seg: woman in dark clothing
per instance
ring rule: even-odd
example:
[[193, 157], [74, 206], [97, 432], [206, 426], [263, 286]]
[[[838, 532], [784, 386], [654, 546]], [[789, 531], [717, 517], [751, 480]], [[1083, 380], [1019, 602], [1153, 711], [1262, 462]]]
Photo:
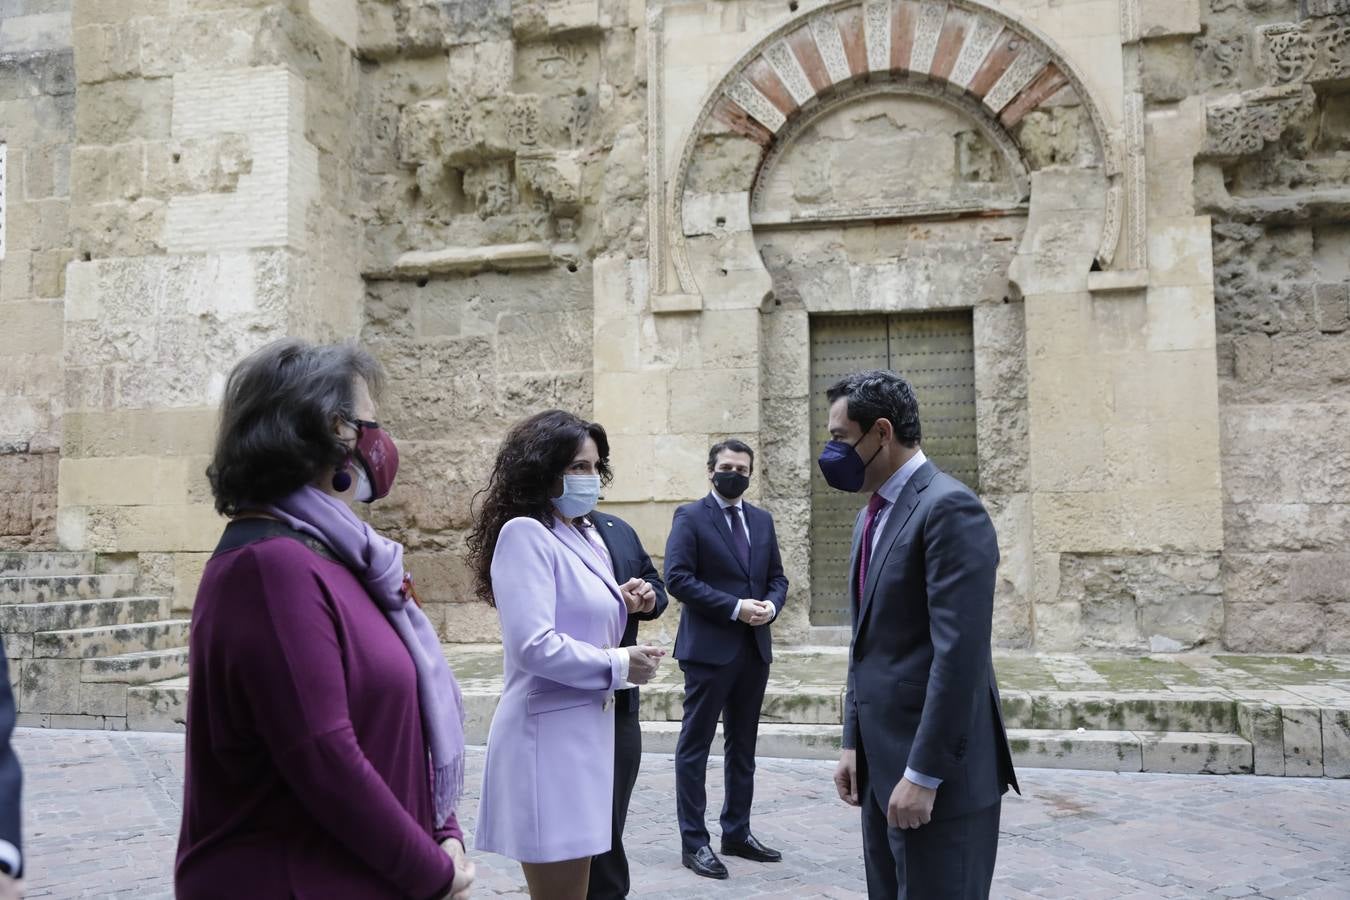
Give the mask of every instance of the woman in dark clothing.
[[474, 875], [453, 809], [463, 786], [464, 744], [461, 698], [433, 628], [416, 602], [402, 564], [402, 546], [376, 533], [350, 510], [353, 500], [374, 501], [388, 494], [399, 460], [393, 441], [378, 427], [371, 391], [379, 388], [380, 370], [369, 354], [353, 345], [319, 346], [283, 339], [241, 361], [227, 383], [214, 458], [208, 471], [218, 511], [232, 518], [203, 575], [192, 615], [184, 814], [174, 878], [178, 898], [466, 898]]

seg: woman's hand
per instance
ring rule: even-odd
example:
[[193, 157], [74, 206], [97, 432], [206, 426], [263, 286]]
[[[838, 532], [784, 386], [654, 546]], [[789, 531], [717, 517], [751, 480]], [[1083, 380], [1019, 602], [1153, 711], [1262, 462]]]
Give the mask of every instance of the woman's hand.
[[443, 900], [468, 900], [476, 875], [476, 868], [472, 862], [468, 860], [463, 843], [458, 839], [451, 837], [441, 843], [441, 847], [451, 858], [455, 867], [455, 874], [450, 891]]
[[620, 591], [625, 603], [627, 610], [630, 614], [651, 612], [655, 607], [656, 596], [654, 588], [646, 580], [635, 577], [628, 580], [620, 586]]
[[661, 658], [665, 656], [665, 650], [649, 645], [626, 647], [629, 655], [628, 683], [635, 685], [647, 684], [655, 674]]

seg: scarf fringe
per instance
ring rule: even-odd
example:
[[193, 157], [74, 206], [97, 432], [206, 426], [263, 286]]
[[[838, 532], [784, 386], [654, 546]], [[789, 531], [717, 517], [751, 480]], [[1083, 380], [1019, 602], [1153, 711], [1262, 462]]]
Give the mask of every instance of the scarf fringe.
[[465, 757], [462, 751], [450, 759], [446, 764], [435, 769], [433, 781], [433, 798], [436, 828], [443, 827], [457, 806], [463, 792], [465, 772]]

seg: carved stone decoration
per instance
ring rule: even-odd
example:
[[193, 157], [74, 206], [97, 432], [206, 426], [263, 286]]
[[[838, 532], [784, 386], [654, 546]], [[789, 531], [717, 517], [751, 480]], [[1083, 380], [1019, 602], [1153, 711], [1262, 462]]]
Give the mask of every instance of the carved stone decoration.
[[1350, 78], [1350, 27], [1343, 26], [1338, 19], [1315, 19], [1296, 24], [1281, 24], [1257, 28], [1258, 58], [1268, 77], [1277, 84], [1309, 83], [1313, 84]]
[[811, 33], [833, 83], [837, 85], [850, 79], [851, 74], [837, 22], [833, 15], [818, 15], [811, 20]]
[[[664, 211], [666, 199], [665, 126], [664, 103], [657, 99], [647, 103], [648, 203], [648, 279], [654, 295], [661, 295], [666, 292], [668, 279], [666, 261], [667, 235], [667, 221]], [[649, 15], [647, 26], [647, 75], [648, 97], [661, 99], [664, 95], [664, 10], [658, 9]]]
[[1258, 153], [1270, 142], [1277, 141], [1287, 128], [1312, 112], [1314, 102], [1311, 88], [1299, 85], [1254, 90], [1218, 101], [1207, 108], [1207, 137], [1200, 156], [1214, 158], [1229, 158]]
[[1317, 18], [1341, 15], [1350, 15], [1350, 0], [1300, 0], [1300, 7], [1299, 14], [1301, 19]]
[[1105, 200], [1103, 233], [1096, 254], [1097, 262], [1104, 268], [1113, 266], [1118, 249], [1122, 224], [1121, 205], [1121, 175], [1110, 178]]
[[[1008, 132], [1002, 128], [976, 98], [947, 90], [941, 83], [911, 80], [905, 81], [862, 83], [851, 85], [832, 95], [829, 102], [817, 105], [808, 112], [795, 117], [779, 132], [760, 166], [760, 174], [751, 190], [750, 204], [752, 215], [762, 210], [760, 188], [769, 180], [768, 176], [797, 136], [805, 132], [840, 107], [876, 96], [895, 95], [919, 97], [939, 103], [960, 113], [971, 121], [984, 141], [999, 154], [1008, 171], [1014, 190], [997, 204], [1009, 208], [1018, 206], [1029, 194], [1030, 177], [1020, 151]], [[922, 215], [966, 211], [989, 206], [988, 202], [971, 206], [949, 203], [941, 207], [916, 204], [883, 208], [868, 208], [867, 217]], [[814, 216], [803, 215], [793, 221], [803, 221], [808, 218], [829, 219], [858, 219], [857, 213], [847, 216], [824, 211]]]
[[864, 4], [864, 17], [868, 64], [869, 70], [873, 72], [882, 72], [888, 70], [891, 50], [891, 0], [867, 0]]
[[799, 105], [803, 104], [813, 97], [815, 93], [806, 74], [796, 56], [784, 42], [779, 41], [772, 44], [765, 50], [764, 57]]
[[980, 18], [967, 36], [949, 78], [951, 83], [963, 89], [968, 89], [971, 81], [1003, 31], [1002, 25], [996, 21]]
[[[881, 42], [874, 48], [877, 10], [890, 10], [889, 57], [882, 72], [904, 71], [916, 51], [927, 55], [929, 67], [938, 50], [949, 9], [958, 10], [970, 20], [952, 61], [952, 75], [933, 82], [940, 91], [963, 94], [972, 103], [985, 96], [985, 116], [999, 113], [1037, 79], [1047, 75], [1051, 61], [1064, 82], [1063, 90], [1076, 96], [1099, 149], [1110, 189], [1119, 192], [1124, 154], [1104, 118], [1101, 105], [1074, 63], [1033, 27], [984, 0], [929, 0], [919, 3], [872, 0], [810, 0], [799, 14], [785, 18], [744, 51], [710, 92], [701, 109], [685, 131], [679, 159], [661, 193], [670, 258], [680, 284], [661, 286], [665, 292], [697, 297], [700, 291], [689, 256], [689, 246], [680, 228], [686, 184], [701, 146], [699, 138], [713, 119], [772, 151], [785, 140], [779, 132], [810, 112], [819, 96], [854, 77], [840, 22], [847, 20], [855, 62], [876, 72]], [[802, 100], [790, 118], [747, 79], [747, 68], [766, 62], [794, 98]], [[1113, 261], [1121, 225], [1107, 217], [1096, 258], [1105, 267]], [[926, 9], [931, 50], [917, 51], [911, 37]], [[812, 89], [808, 97], [798, 98], [803, 89], [792, 73], [801, 71]], [[786, 59], [771, 47], [784, 42], [791, 58]], [[1024, 115], [1049, 98], [1045, 96], [1020, 113]], [[743, 190], [752, 191], [755, 180], [747, 177]], [[649, 13], [649, 20], [659, 19], [660, 11]], [[648, 133], [653, 147], [661, 141]]]
[[1311, 71], [1314, 60], [1313, 49], [1306, 40], [1301, 28], [1293, 24], [1282, 24], [1258, 29], [1263, 60], [1268, 75], [1277, 83], [1284, 84], [1306, 80]]
[[756, 88], [744, 79], [739, 79], [728, 88], [727, 95], [770, 131], [775, 133], [787, 122], [782, 112], [775, 106]]
[[1121, 39], [1122, 44], [1128, 44], [1137, 43], [1141, 38], [1141, 19], [1140, 0], [1120, 0], [1120, 17]]
[[984, 97], [983, 102], [993, 113], [998, 113], [1038, 76], [1049, 60], [1048, 56], [1041, 50], [1033, 46], [1027, 46], [1023, 50]]
[[1125, 156], [1123, 177], [1126, 203], [1124, 213], [1128, 228], [1125, 269], [1133, 270], [1147, 269], [1146, 202], [1145, 137], [1144, 106], [1143, 95], [1137, 91], [1127, 91], [1124, 97], [1124, 124]]
[[922, 3], [919, 11], [909, 65], [909, 71], [926, 75], [931, 69], [947, 10], [946, 4], [936, 3]]

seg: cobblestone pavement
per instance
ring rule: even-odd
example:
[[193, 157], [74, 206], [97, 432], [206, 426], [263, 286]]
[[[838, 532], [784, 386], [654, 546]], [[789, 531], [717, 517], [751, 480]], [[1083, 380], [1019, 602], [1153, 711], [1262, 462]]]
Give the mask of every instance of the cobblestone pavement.
[[[1005, 802], [995, 896], [1088, 898], [1245, 897], [1350, 898], [1350, 781], [1284, 778], [1189, 776], [1026, 770], [1021, 773], [1025, 796]], [[171, 869], [179, 821], [183, 756], [181, 735], [19, 729], [15, 741], [26, 771], [25, 811], [30, 898], [123, 897], [149, 900], [171, 896]], [[731, 880], [719, 883], [697, 878], [680, 866], [673, 805], [672, 757], [648, 754], [633, 801], [627, 841], [634, 866], [634, 898], [864, 897], [857, 813], [836, 801], [829, 778], [833, 765], [821, 761], [764, 759], [759, 762], [754, 832], [767, 843], [785, 850], [786, 862], [767, 866], [728, 858]], [[524, 897], [519, 867], [501, 857], [479, 856], [479, 897]], [[483, 753], [470, 750], [469, 797], [461, 816], [468, 830], [474, 822]], [[709, 772], [710, 807], [716, 808], [721, 791], [720, 758]]]

